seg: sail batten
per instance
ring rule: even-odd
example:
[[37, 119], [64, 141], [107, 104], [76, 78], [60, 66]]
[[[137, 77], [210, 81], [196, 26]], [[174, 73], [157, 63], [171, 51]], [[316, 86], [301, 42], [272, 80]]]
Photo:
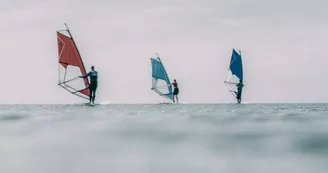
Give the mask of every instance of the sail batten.
[[78, 76], [86, 75], [87, 74], [80, 54], [72, 36], [69, 29], [65, 30], [57, 31], [58, 53], [59, 77], [59, 81], [58, 85], [59, 85], [66, 90], [75, 95], [89, 100], [90, 91], [89, 93], [89, 82], [87, 78], [79, 78]]
[[151, 58], [152, 72], [152, 90], [159, 95], [163, 97], [172, 101], [173, 99], [172, 93], [172, 89], [170, 81], [164, 66], [159, 57], [155, 58]]

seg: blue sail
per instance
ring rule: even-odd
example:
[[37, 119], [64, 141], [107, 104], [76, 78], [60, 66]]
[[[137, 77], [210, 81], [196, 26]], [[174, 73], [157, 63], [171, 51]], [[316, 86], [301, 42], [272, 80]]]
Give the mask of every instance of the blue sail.
[[170, 100], [173, 100], [172, 89], [171, 84], [166, 71], [160, 59], [158, 58], [151, 58], [152, 72], [152, 76], [153, 80], [152, 85], [152, 90], [154, 91], [161, 96], [162, 96]]
[[232, 73], [233, 74], [238, 77], [241, 82], [243, 82], [243, 72], [242, 59], [240, 54], [238, 53], [233, 49], [233, 50], [230, 63], [230, 70]]
[[229, 66], [229, 71], [224, 81], [231, 94], [233, 95], [233, 97], [237, 99], [237, 93], [239, 97], [240, 95], [241, 97], [241, 91], [243, 90], [238, 90], [238, 83], [243, 83], [243, 71], [242, 58], [240, 53], [239, 53], [234, 49], [233, 49]]

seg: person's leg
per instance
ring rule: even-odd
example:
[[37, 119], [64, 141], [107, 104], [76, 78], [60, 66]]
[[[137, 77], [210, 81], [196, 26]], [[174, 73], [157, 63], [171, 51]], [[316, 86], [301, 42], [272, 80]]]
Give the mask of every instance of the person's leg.
[[238, 90], [236, 94], [237, 103], [240, 103], [240, 91]]
[[178, 95], [176, 95], [176, 103], [179, 103], [178, 99]]
[[89, 93], [90, 91], [89, 99], [89, 103], [93, 102], [92, 101], [92, 88], [93, 87], [89, 86]]
[[96, 88], [97, 90], [96, 86], [93, 91], [93, 95], [92, 102], [94, 103], [96, 95]]
[[94, 102], [93, 101], [94, 94], [94, 90], [96, 86], [95, 87], [95, 83], [90, 83], [89, 87], [90, 89], [90, 103]]
[[174, 88], [173, 93], [173, 103], [175, 103], [176, 99], [175, 101], [178, 91], [178, 89], [176, 88]]
[[237, 102], [241, 103], [242, 91], [241, 89], [238, 94], [240, 95], [238, 97], [239, 101]]

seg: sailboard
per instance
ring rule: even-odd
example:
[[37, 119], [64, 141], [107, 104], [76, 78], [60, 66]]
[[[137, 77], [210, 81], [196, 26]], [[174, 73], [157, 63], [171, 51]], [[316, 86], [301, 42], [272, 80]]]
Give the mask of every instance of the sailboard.
[[224, 81], [227, 87], [233, 96], [236, 99], [237, 87], [236, 85], [240, 82], [244, 83], [243, 82], [243, 69], [241, 51], [239, 51], [239, 53], [234, 49], [233, 48], [231, 58], [228, 70], [228, 73]]
[[151, 58], [152, 74], [152, 87], [151, 89], [159, 95], [171, 101], [173, 101], [172, 88], [171, 83], [168, 76], [164, 66], [160, 58], [157, 53], [157, 58]]
[[82, 98], [89, 100], [90, 91], [89, 90], [89, 83], [88, 78], [80, 78], [80, 76], [87, 74], [82, 58], [78, 49], [71, 33], [67, 25], [65, 23], [67, 30], [61, 30], [57, 31], [58, 53], [58, 60], [59, 78], [58, 85], [60, 86], [72, 94], [73, 94]]

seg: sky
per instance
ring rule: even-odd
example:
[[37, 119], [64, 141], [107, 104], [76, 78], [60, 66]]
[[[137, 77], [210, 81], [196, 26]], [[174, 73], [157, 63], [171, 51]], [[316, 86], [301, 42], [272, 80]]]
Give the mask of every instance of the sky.
[[257, 103], [328, 102], [328, 71], [327, 67], [328, 25], [328, 1], [320, 0], [167, 0], [154, 1], [150, 0], [58, 0], [54, 1], [40, 0], [0, 0], [0, 53], [1, 57], [0, 70], [2, 77], [0, 104], [50, 104], [84, 102], [81, 99], [72, 95], [58, 86], [58, 54], [56, 30], [66, 29], [64, 23], [68, 23], [88, 71], [93, 64], [99, 73], [99, 85], [96, 98], [98, 102], [127, 103], [156, 103], [166, 101], [151, 90], [151, 74], [150, 57], [154, 57], [159, 53], [170, 78], [178, 81], [180, 88], [179, 100], [184, 103], [226, 103], [235, 102], [223, 82], [227, 74], [232, 48], [242, 49], [244, 69], [244, 82], [243, 101], [249, 103]]

